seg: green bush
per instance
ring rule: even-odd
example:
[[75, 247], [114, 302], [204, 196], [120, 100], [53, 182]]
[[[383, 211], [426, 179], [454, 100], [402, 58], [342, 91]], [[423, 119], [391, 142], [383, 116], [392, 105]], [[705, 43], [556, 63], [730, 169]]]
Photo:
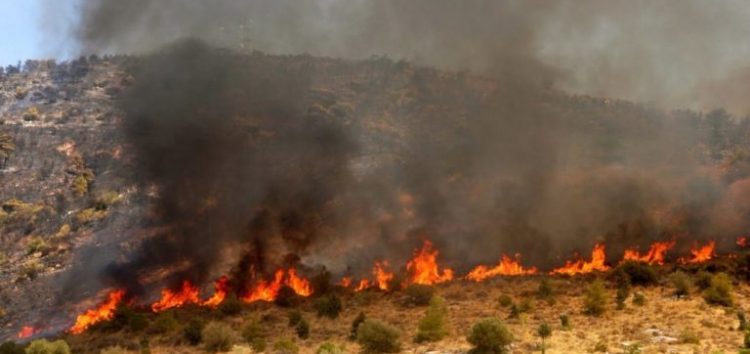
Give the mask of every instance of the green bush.
[[302, 319], [302, 313], [298, 310], [289, 311], [287, 315], [288, 319], [288, 323], [289, 327], [295, 327]]
[[705, 271], [701, 271], [696, 274], [694, 285], [695, 284], [700, 290], [704, 290], [710, 287], [713, 276], [711, 273]]
[[447, 335], [446, 320], [448, 310], [444, 299], [439, 296], [433, 296], [430, 302], [430, 305], [426, 311], [425, 316], [420, 320], [417, 333], [415, 339], [416, 342], [428, 342], [439, 341]]
[[733, 306], [732, 288], [733, 289], [730, 277], [724, 273], [719, 273], [712, 278], [710, 287], [705, 290], [703, 294], [704, 299], [707, 303], [725, 306]]
[[202, 341], [207, 351], [212, 352], [225, 352], [230, 350], [236, 341], [236, 334], [228, 325], [218, 322], [210, 322], [202, 329]]
[[219, 309], [224, 315], [230, 316], [237, 315], [241, 313], [244, 306], [241, 300], [238, 299], [236, 295], [231, 294], [225, 298], [223, 302], [219, 305]]
[[559, 319], [560, 319], [561, 326], [563, 330], [567, 330], [571, 328], [569, 316], [566, 314], [562, 314], [564, 315], [560, 315]]
[[25, 351], [23, 346], [16, 343], [12, 341], [7, 341], [0, 345], [0, 354], [25, 354]]
[[434, 294], [434, 287], [428, 285], [414, 284], [410, 284], [405, 290], [406, 295], [408, 303], [413, 305], [420, 306], [424, 306], [428, 305], [431, 299]]
[[337, 296], [333, 294], [328, 294], [330, 295], [325, 295], [317, 299], [314, 305], [316, 310], [319, 317], [323, 317], [324, 316], [333, 319], [337, 318], [342, 309], [341, 299]]
[[645, 296], [641, 293], [640, 292], [636, 292], [633, 297], [633, 301], [632, 299], [633, 304], [639, 306], [643, 306], [646, 304], [646, 300]]
[[509, 296], [505, 294], [502, 294], [498, 299], [498, 303], [503, 307], [508, 307], [512, 305], [513, 303], [512, 298]]
[[626, 261], [617, 267], [615, 274], [621, 272], [628, 276], [627, 277], [632, 285], [652, 285], [658, 283], [658, 276], [653, 266], [642, 262]]
[[537, 291], [536, 295], [538, 299], [542, 299], [551, 302], [554, 300], [554, 290], [551, 283], [548, 278], [544, 277], [540, 282]]
[[622, 282], [618, 287], [616, 293], [616, 298], [617, 310], [621, 310], [625, 308], [625, 302], [629, 296], [631, 288], [629, 282]]
[[545, 353], [546, 349], [545, 339], [551, 336], [552, 334], [552, 330], [550, 326], [546, 323], [542, 323], [537, 329], [537, 334], [542, 340], [541, 350], [543, 354]]
[[179, 326], [179, 324], [175, 318], [173, 312], [163, 312], [158, 314], [156, 318], [152, 324], [149, 328], [149, 333], [155, 333], [160, 334], [169, 333], [175, 331]]
[[744, 337], [744, 342], [743, 340], [744, 348], [746, 349], [750, 349], [750, 332], [745, 332]]
[[71, 352], [69, 347], [67, 343], [63, 340], [58, 340], [50, 342], [45, 339], [33, 340], [27, 347], [26, 350], [26, 354], [70, 354]]
[[750, 326], [748, 324], [747, 318], [745, 313], [742, 309], [738, 309], [737, 308], [736, 313], [738, 320], [739, 325], [738, 326], [738, 330], [742, 331], [746, 331], [750, 330]]
[[584, 301], [584, 313], [593, 316], [598, 316], [605, 312], [607, 302], [605, 292], [604, 285], [602, 281], [597, 279], [588, 287]]
[[680, 333], [679, 340], [681, 343], [688, 344], [698, 344], [700, 343], [700, 339], [694, 332], [688, 331], [684, 331]]
[[263, 327], [256, 321], [252, 320], [245, 324], [242, 329], [241, 334], [244, 340], [252, 347], [255, 352], [261, 352], [265, 350], [266, 346], [266, 340], [267, 334]]
[[357, 340], [365, 352], [372, 353], [394, 353], [400, 351], [401, 346], [399, 341], [400, 333], [397, 329], [381, 321], [369, 319], [364, 321], [358, 328], [357, 333]]
[[346, 352], [345, 351], [342, 347], [332, 343], [328, 342], [325, 343], [324, 343], [316, 350], [316, 354], [343, 354]]
[[299, 349], [295, 342], [288, 339], [282, 339], [274, 343], [273, 350], [274, 354], [297, 354], [299, 351]]
[[678, 297], [685, 297], [689, 295], [692, 287], [692, 281], [690, 277], [685, 273], [681, 271], [677, 271], [672, 275], [670, 279], [671, 283], [674, 288], [674, 295]]
[[352, 322], [351, 327], [349, 339], [352, 340], [356, 340], [357, 336], [357, 332], [359, 327], [366, 319], [366, 315], [362, 312], [360, 312], [355, 318]]
[[506, 347], [512, 342], [513, 338], [511, 333], [499, 319], [489, 318], [480, 321], [473, 325], [472, 329], [467, 337], [467, 341], [475, 347], [469, 353], [476, 354], [497, 354], [506, 352]]
[[198, 345], [202, 340], [202, 332], [205, 326], [204, 322], [195, 319], [190, 321], [183, 331], [183, 335], [189, 344], [194, 345]]
[[301, 339], [307, 339], [309, 336], [310, 330], [309, 323], [304, 318], [299, 321], [295, 327], [295, 332], [296, 330], [297, 336]]

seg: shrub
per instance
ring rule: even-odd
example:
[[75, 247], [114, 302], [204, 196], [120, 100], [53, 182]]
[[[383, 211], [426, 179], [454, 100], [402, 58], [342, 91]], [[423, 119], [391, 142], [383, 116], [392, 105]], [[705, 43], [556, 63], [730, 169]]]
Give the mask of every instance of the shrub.
[[202, 332], [205, 326], [205, 324], [201, 321], [195, 319], [190, 321], [183, 331], [183, 335], [190, 345], [198, 345], [202, 340]]
[[546, 323], [542, 323], [537, 329], [537, 334], [542, 340], [542, 349], [541, 347], [542, 354], [544, 354], [546, 350], [545, 341], [545, 339], [551, 336], [552, 332], [552, 330], [550, 326]]
[[0, 345], [0, 354], [25, 354], [25, 351], [23, 346], [16, 343], [12, 341], [7, 341]]
[[513, 303], [512, 298], [509, 296], [505, 294], [502, 294], [498, 299], [498, 303], [503, 307], [508, 307], [512, 305]]
[[694, 284], [701, 290], [705, 290], [711, 286], [711, 281], [713, 277], [714, 276], [710, 273], [705, 271], [701, 271], [696, 274], [696, 275]]
[[342, 347], [332, 343], [328, 342], [325, 343], [324, 343], [316, 350], [316, 354], [344, 354], [345, 352], [343, 348]]
[[745, 332], [743, 344], [745, 349], [750, 349], [750, 332]]
[[229, 351], [235, 343], [236, 340], [234, 331], [226, 324], [218, 322], [210, 322], [202, 329], [202, 341], [204, 344], [207, 351], [214, 352], [222, 352]]
[[224, 314], [230, 316], [237, 315], [241, 313], [243, 308], [243, 304], [241, 300], [240, 301], [235, 294], [231, 294], [226, 297], [224, 301], [219, 305], [219, 310]]
[[704, 299], [707, 303], [725, 306], [732, 306], [733, 302], [731, 280], [727, 274], [723, 273], [719, 273], [712, 278], [710, 287], [705, 290], [703, 294]]
[[570, 319], [568, 315], [566, 314], [562, 314], [564, 315], [560, 315], [559, 319], [560, 319], [561, 326], [563, 330], [567, 330], [571, 328], [570, 323]]
[[100, 354], [126, 354], [130, 353], [130, 352], [123, 348], [119, 346], [112, 346], [101, 350]]
[[534, 301], [528, 298], [524, 298], [519, 305], [519, 311], [522, 313], [527, 313], [533, 311], [535, 307]]
[[608, 351], [608, 347], [605, 341], [600, 341], [596, 343], [592, 351], [595, 352], [601, 352], [603, 353]]
[[745, 312], [741, 309], [737, 309], [737, 316], [739, 324], [738, 326], [738, 330], [742, 331], [746, 331], [750, 329], [750, 325], [749, 327], [748, 324], [747, 318]]
[[63, 340], [58, 340], [50, 342], [45, 339], [38, 339], [40, 340], [35, 340], [30, 343], [25, 350], [26, 354], [70, 354], [71, 352], [69, 347], [67, 343]]
[[302, 319], [302, 313], [298, 310], [289, 311], [287, 315], [288, 319], [288, 323], [289, 327], [295, 327]]
[[641, 352], [641, 348], [640, 344], [636, 343], [632, 343], [624, 346], [624, 350], [623, 353], [626, 354], [640, 354]]
[[616, 299], [617, 309], [620, 310], [624, 309], [625, 305], [625, 302], [630, 294], [631, 287], [630, 289], [629, 283], [622, 283], [618, 288], [616, 294]]
[[158, 315], [153, 323], [149, 328], [149, 332], [162, 334], [172, 332], [176, 330], [179, 326], [179, 324], [175, 318], [173, 312], [163, 312]]
[[678, 271], [672, 275], [670, 280], [672, 285], [674, 288], [674, 295], [678, 297], [684, 297], [688, 296], [692, 287], [692, 282], [690, 277], [686, 273]]
[[297, 354], [300, 350], [294, 341], [287, 339], [282, 339], [274, 343], [273, 349], [275, 354]]
[[266, 346], [266, 333], [262, 326], [256, 321], [249, 321], [242, 329], [241, 335], [246, 342], [251, 345], [251, 346], [255, 352], [261, 352], [265, 350]]
[[310, 327], [309, 329], [309, 324], [304, 318], [299, 321], [295, 327], [295, 331], [300, 339], [306, 339], [309, 337]]
[[333, 319], [337, 318], [342, 309], [342, 304], [340, 299], [338, 296], [331, 294], [325, 295], [317, 299], [315, 303], [315, 308], [319, 317], [323, 317], [324, 316]]
[[633, 304], [637, 305], [638, 306], [644, 306], [646, 302], [646, 298], [645, 297], [642, 293], [638, 292], [636, 292], [633, 297]]
[[42, 255], [46, 255], [51, 249], [50, 245], [42, 238], [38, 236], [35, 236], [30, 239], [26, 247], [27, 254], [41, 253]]
[[328, 270], [324, 269], [318, 273], [313, 276], [310, 280], [311, 285], [314, 294], [323, 295], [328, 294], [331, 289], [331, 281], [332, 275]]
[[434, 289], [432, 286], [417, 284], [413, 284], [408, 286], [405, 290], [406, 295], [408, 303], [413, 305], [420, 306], [424, 306], [428, 305], [434, 293]]
[[293, 289], [285, 285], [280, 288], [274, 301], [276, 305], [283, 307], [289, 307], [296, 306], [299, 302], [299, 297]]
[[606, 299], [604, 285], [601, 280], [596, 280], [587, 288], [586, 295], [584, 301], [584, 313], [593, 316], [598, 316], [604, 313], [606, 305]]
[[469, 353], [478, 354], [486, 354], [505, 353], [507, 347], [513, 339], [512, 334], [499, 319], [489, 318], [480, 321], [473, 325], [472, 329], [467, 337], [467, 341], [475, 347]]
[[694, 332], [688, 331], [682, 331], [679, 336], [679, 340], [681, 343], [688, 344], [698, 344], [700, 343], [700, 339]]
[[542, 299], [549, 299], [553, 297], [554, 295], [554, 291], [550, 282], [548, 278], [543, 278], [540, 282], [536, 294], [537, 298]]
[[658, 276], [653, 266], [642, 262], [627, 261], [618, 266], [616, 273], [621, 272], [628, 276], [627, 277], [632, 285], [651, 285], [656, 284], [658, 280]]
[[40, 113], [37, 107], [30, 107], [24, 112], [22, 117], [24, 121], [35, 121], [39, 119], [41, 114]]
[[357, 332], [359, 327], [366, 319], [366, 315], [362, 312], [360, 312], [355, 318], [352, 322], [351, 327], [349, 339], [352, 340], [356, 340], [357, 336]]
[[396, 328], [377, 320], [366, 320], [358, 327], [357, 334], [357, 340], [365, 352], [374, 353], [392, 353], [400, 351], [400, 344], [399, 340], [400, 334]]
[[416, 342], [428, 342], [437, 341], [443, 338], [447, 334], [446, 325], [447, 307], [443, 298], [439, 296], [433, 296], [430, 302], [430, 306], [426, 311], [425, 316], [420, 320], [417, 333], [415, 339]]

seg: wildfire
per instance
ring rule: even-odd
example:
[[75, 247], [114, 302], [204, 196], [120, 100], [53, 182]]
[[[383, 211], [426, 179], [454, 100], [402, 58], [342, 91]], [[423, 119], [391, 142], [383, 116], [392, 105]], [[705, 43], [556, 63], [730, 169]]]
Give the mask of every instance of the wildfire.
[[433, 244], [429, 241], [424, 241], [423, 247], [419, 250], [415, 252], [414, 257], [408, 262], [406, 267], [410, 277], [410, 282], [417, 284], [431, 285], [453, 280], [453, 270], [447, 267], [441, 272], [436, 260], [439, 252], [433, 249]]
[[31, 337], [36, 331], [35, 327], [29, 326], [23, 326], [21, 330], [17, 333], [17, 338], [20, 339], [25, 339]]
[[352, 284], [352, 278], [350, 277], [344, 277], [339, 281], [338, 285], [339, 285], [345, 288], [349, 288]]
[[160, 312], [172, 308], [182, 307], [187, 304], [200, 304], [199, 289], [186, 279], [182, 284], [181, 288], [175, 291], [168, 289], [163, 289], [161, 292], [161, 299], [150, 306], [154, 312]]
[[663, 242], [656, 242], [651, 245], [647, 253], [641, 255], [636, 249], [627, 249], [624, 254], [623, 261], [633, 261], [642, 262], [650, 264], [663, 265], [665, 261], [665, 256], [666, 252], [673, 248], [676, 242], [674, 241], [665, 241]]
[[565, 265], [550, 272], [552, 274], [557, 274], [572, 275], [589, 273], [595, 271], [605, 271], [610, 268], [605, 264], [606, 256], [604, 244], [596, 244], [592, 251], [591, 262], [586, 262], [581, 259], [574, 261], [566, 261]]
[[262, 279], [255, 284], [255, 287], [246, 294], [240, 297], [243, 302], [267, 301], [274, 301], [276, 298], [280, 289], [284, 284], [294, 290], [296, 294], [305, 297], [312, 295], [312, 288], [308, 280], [298, 276], [296, 269], [291, 268], [286, 271], [282, 269], [277, 270], [274, 274], [274, 279], [270, 281]]
[[750, 238], [746, 236], [742, 236], [737, 238], [736, 243], [738, 246], [743, 248], [750, 247]]
[[701, 247], [696, 246], [692, 247], [690, 251], [692, 256], [688, 259], [683, 259], [683, 262], [688, 263], [700, 263], [705, 262], [712, 259], [714, 254], [715, 248], [715, 241], [711, 240], [705, 245]]
[[215, 283], [214, 286], [215, 290], [213, 295], [202, 303], [202, 305], [210, 307], [216, 307], [222, 303], [226, 297], [229, 291], [229, 278], [225, 276], [221, 276]]
[[526, 269], [520, 264], [520, 255], [516, 254], [514, 259], [506, 255], [502, 255], [499, 263], [495, 266], [491, 268], [484, 265], [480, 265], [474, 268], [466, 277], [467, 279], [479, 282], [491, 277], [506, 275], [528, 275], [537, 273], [537, 268], [533, 267]]
[[119, 289], [109, 293], [106, 301], [96, 308], [87, 311], [77, 317], [74, 325], [70, 329], [71, 334], [79, 334], [81, 333], [91, 326], [99, 322], [109, 320], [113, 318], [116, 309], [119, 303], [121, 302], [125, 295], [125, 290]]
[[389, 290], [389, 283], [395, 276], [394, 274], [386, 271], [385, 268], [388, 267], [388, 263], [385, 261], [380, 262], [375, 262], [373, 270], [373, 274], [377, 283], [377, 287], [381, 290]]
[[362, 291], [372, 286], [369, 280], [365, 279], [362, 280], [360, 280], [360, 281], [355, 289], [356, 292]]

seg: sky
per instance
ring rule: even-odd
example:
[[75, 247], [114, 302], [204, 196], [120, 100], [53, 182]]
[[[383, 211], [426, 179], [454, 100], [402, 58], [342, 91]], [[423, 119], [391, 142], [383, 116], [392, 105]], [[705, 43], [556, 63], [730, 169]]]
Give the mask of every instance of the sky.
[[[63, 28], [65, 23], [73, 12], [74, 0], [0, 0], [0, 66], [15, 65], [19, 60], [52, 58], [65, 59], [66, 55], [63, 39], [68, 37]], [[49, 4], [53, 4], [54, 16], [44, 16], [50, 8]], [[57, 21], [53, 25], [52, 21]]]

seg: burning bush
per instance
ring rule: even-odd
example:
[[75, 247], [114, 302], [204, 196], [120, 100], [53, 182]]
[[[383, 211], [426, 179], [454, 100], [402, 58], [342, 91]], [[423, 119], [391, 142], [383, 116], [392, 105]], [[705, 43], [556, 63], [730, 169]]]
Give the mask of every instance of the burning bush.
[[25, 350], [26, 354], [71, 354], [70, 348], [67, 343], [63, 340], [58, 340], [50, 342], [45, 339], [38, 339], [40, 340], [35, 340], [30, 343]]
[[408, 304], [419, 306], [425, 306], [429, 304], [435, 290], [432, 286], [419, 284], [410, 284], [405, 290], [406, 295]]
[[470, 333], [467, 337], [467, 341], [475, 347], [469, 352], [472, 354], [498, 354], [506, 352], [506, 347], [512, 342], [513, 338], [512, 334], [505, 326], [501, 320], [493, 318], [489, 318], [480, 321], [473, 325]]
[[607, 302], [605, 292], [604, 283], [600, 280], [597, 279], [590, 285], [586, 291], [586, 295], [584, 301], [584, 313], [593, 316], [598, 316], [604, 313]]
[[429, 308], [427, 309], [424, 317], [420, 320], [417, 333], [415, 340], [417, 342], [428, 342], [437, 341], [443, 338], [447, 334], [446, 323], [447, 312], [448, 310], [444, 299], [439, 296], [433, 296], [430, 302]]
[[681, 271], [676, 271], [671, 277], [671, 283], [674, 288], [674, 295], [678, 297], [685, 297], [689, 295], [693, 285], [690, 277], [685, 273]]
[[400, 351], [401, 346], [399, 341], [400, 333], [397, 329], [383, 322], [374, 320], [366, 320], [358, 326], [357, 335], [357, 340], [365, 352], [372, 353], [394, 353]]
[[725, 306], [733, 306], [732, 288], [733, 289], [730, 277], [724, 273], [720, 273], [711, 278], [711, 285], [704, 291], [703, 296], [707, 303]]
[[337, 318], [342, 309], [342, 305], [341, 300], [338, 296], [331, 294], [325, 295], [317, 299], [315, 303], [315, 308], [319, 317], [323, 317], [324, 316], [333, 319]]
[[224, 323], [216, 322], [209, 322], [202, 331], [202, 341], [207, 351], [214, 352], [218, 352], [229, 351], [236, 342], [236, 335], [233, 329]]

